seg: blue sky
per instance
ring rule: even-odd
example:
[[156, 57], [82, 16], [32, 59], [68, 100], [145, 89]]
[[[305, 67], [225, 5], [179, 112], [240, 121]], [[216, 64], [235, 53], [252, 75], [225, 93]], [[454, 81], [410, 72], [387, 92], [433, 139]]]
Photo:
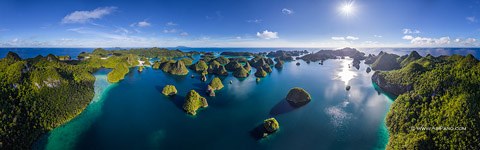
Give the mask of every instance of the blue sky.
[[480, 0], [324, 0], [212, 0], [208, 1], [192, 0], [130, 0], [79, 0], [57, 1], [29, 0], [1, 0], [0, 5], [0, 47], [168, 47], [179, 46], [202, 47], [374, 47], [478, 47], [480, 43]]

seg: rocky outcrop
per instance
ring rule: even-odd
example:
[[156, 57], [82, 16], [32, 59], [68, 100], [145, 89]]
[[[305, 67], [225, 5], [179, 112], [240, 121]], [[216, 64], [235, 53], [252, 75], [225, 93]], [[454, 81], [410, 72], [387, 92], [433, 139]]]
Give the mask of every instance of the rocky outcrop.
[[291, 105], [296, 106], [301, 106], [306, 104], [311, 101], [311, 97], [309, 93], [305, 90], [301, 88], [297, 87], [295, 87], [290, 90], [286, 97], [286, 99]]
[[278, 121], [274, 118], [270, 118], [265, 120], [264, 121], [263, 126], [265, 133], [264, 131], [263, 137], [265, 137], [277, 131], [280, 127]]
[[249, 76], [249, 72], [245, 69], [242, 67], [238, 68], [237, 68], [233, 74], [235, 77], [240, 78], [244, 78]]
[[184, 106], [183, 104], [183, 108], [188, 114], [192, 115], [196, 115], [197, 112], [196, 112], [199, 108], [203, 108], [208, 107], [208, 104], [206, 98], [203, 97], [198, 94], [195, 90], [191, 90], [186, 96]]
[[239, 63], [235, 61], [232, 61], [228, 63], [225, 67], [226, 70], [230, 71], [234, 71], [238, 69], [239, 68], [243, 68], [243, 66]]
[[175, 86], [173, 85], [167, 85], [163, 88], [162, 93], [163, 94], [166, 96], [172, 96], [177, 94], [177, 90]]
[[397, 62], [397, 58], [399, 58], [399, 56], [398, 55], [381, 52], [378, 57], [375, 61], [371, 66], [373, 70], [381, 70], [385, 71], [392, 70], [400, 69], [401, 68], [400, 63]]
[[379, 71], [375, 71], [375, 72], [372, 76], [372, 82], [374, 82], [378, 87], [384, 91], [398, 96], [399, 95], [411, 90], [413, 90], [413, 85], [411, 84], [405, 85], [390, 83], [386, 80], [383, 74]]
[[266, 77], [267, 76], [267, 72], [265, 71], [261, 68], [257, 69], [257, 71], [255, 72], [255, 76], [258, 77]]
[[284, 62], [282, 60], [278, 60], [276, 64], [275, 63], [275, 68], [279, 69], [282, 68], [283, 68], [283, 66]]

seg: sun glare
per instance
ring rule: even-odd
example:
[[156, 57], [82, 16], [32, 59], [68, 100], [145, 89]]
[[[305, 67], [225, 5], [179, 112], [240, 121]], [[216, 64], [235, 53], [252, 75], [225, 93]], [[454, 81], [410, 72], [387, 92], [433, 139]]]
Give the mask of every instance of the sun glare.
[[341, 13], [346, 16], [349, 16], [353, 14], [354, 10], [353, 1], [349, 1], [351, 2], [347, 2], [343, 4], [340, 8]]

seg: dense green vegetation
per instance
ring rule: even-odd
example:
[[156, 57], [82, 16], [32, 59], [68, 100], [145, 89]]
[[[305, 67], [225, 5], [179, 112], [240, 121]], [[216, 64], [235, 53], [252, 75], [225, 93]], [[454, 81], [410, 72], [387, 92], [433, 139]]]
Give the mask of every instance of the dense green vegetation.
[[209, 86], [214, 90], [219, 90], [223, 88], [225, 86], [221, 83], [223, 82], [219, 79], [221, 78], [216, 77], [210, 82]]
[[372, 79], [383, 90], [398, 95], [391, 107], [386, 119], [387, 126], [390, 133], [390, 138], [386, 149], [480, 149], [480, 103], [480, 64], [478, 60], [471, 55], [463, 56], [458, 55], [434, 57], [430, 55], [425, 57], [417, 56], [417, 52], [413, 52], [401, 61], [402, 68], [398, 70], [380, 72], [376, 72]]
[[263, 124], [264, 128], [267, 132], [267, 134], [269, 134], [277, 131], [280, 127], [278, 121], [274, 118], [269, 118], [263, 121], [265, 122]]
[[195, 65], [190, 66], [191, 69], [197, 72], [202, 72], [208, 70], [208, 66], [204, 60], [199, 60], [199, 61], [194, 64]]
[[249, 76], [249, 72], [245, 69], [243, 68], [245, 67], [241, 67], [237, 68], [234, 72], [233, 75], [238, 78], [244, 78]]
[[119, 81], [124, 79], [124, 77], [129, 71], [129, 69], [126, 63], [120, 63], [116, 65], [116, 66], [112, 71], [108, 73], [107, 78], [108, 82], [114, 83], [119, 82]]
[[88, 104], [93, 97], [94, 93], [93, 86], [95, 79], [91, 74], [93, 68], [83, 65], [71, 65], [60, 61], [55, 56], [51, 55], [44, 57], [39, 56], [31, 59], [23, 60], [15, 53], [9, 52], [7, 56], [0, 60], [0, 115], [1, 119], [0, 124], [0, 149], [29, 149], [34, 141], [41, 135], [54, 128], [68, 121], [82, 111]]
[[175, 86], [173, 85], [167, 85], [163, 88], [162, 93], [163, 94], [166, 96], [170, 96], [175, 95], [177, 94], [177, 90]]
[[171, 50], [155, 48], [147, 49], [116, 50], [109, 51], [99, 48], [90, 53], [82, 52], [78, 57], [80, 61], [68, 61], [70, 56], [59, 56], [49, 55], [45, 57], [39, 56], [29, 59], [23, 60], [15, 53], [9, 52], [6, 57], [0, 60], [0, 117], [2, 118], [0, 124], [0, 149], [29, 149], [34, 141], [41, 135], [68, 121], [80, 113], [89, 103], [93, 97], [94, 93], [93, 86], [95, 79], [92, 73], [99, 68], [110, 68], [112, 69], [107, 78], [109, 82], [117, 82], [124, 78], [124, 75], [128, 73], [130, 67], [139, 66], [139, 60], [144, 60], [148, 57], [169, 58], [191, 56], [199, 53], [193, 52], [186, 53], [176, 50]]
[[305, 90], [303, 88], [295, 87], [291, 89], [290, 89], [286, 97], [286, 99], [288, 102], [294, 106], [301, 106], [306, 104], [311, 101], [311, 97], [309, 93]]
[[257, 69], [257, 70], [254, 75], [257, 77], [266, 77], [267, 76], [267, 72], [265, 71], [261, 68]]
[[191, 90], [186, 96], [185, 103], [184, 102], [183, 108], [187, 113], [192, 115], [196, 115], [196, 111], [200, 108], [203, 108], [208, 107], [208, 104], [206, 99], [198, 94], [195, 90]]

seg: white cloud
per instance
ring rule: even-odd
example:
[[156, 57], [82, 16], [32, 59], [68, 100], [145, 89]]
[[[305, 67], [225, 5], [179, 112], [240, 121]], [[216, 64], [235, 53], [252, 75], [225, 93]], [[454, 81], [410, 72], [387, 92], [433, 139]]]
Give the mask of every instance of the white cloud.
[[260, 23], [264, 20], [258, 19], [254, 19], [250, 20], [247, 20], [248, 23]]
[[146, 21], [141, 21], [137, 23], [133, 23], [129, 26], [133, 27], [137, 27], [135, 26], [140, 27], [147, 27], [151, 26], [151, 23], [150, 23]]
[[360, 38], [353, 36], [348, 36], [344, 37], [331, 37], [332, 40], [340, 41], [344, 41], [348, 40], [352, 41], [357, 40]]
[[468, 38], [464, 40], [460, 39], [461, 38], [456, 38], [454, 42], [465, 46], [473, 46], [477, 44], [476, 41], [477, 43], [477, 39], [473, 38]]
[[[418, 46], [434, 46], [447, 45], [451, 43], [450, 37], [446, 36], [448, 37], [433, 38], [423, 37], [415, 37], [411, 39], [410, 38], [410, 43], [411, 43]], [[407, 38], [403, 38], [407, 40], [409, 39]]]
[[352, 36], [348, 36], [344, 39], [351, 40], [358, 40], [360, 38]]
[[279, 38], [277, 34], [279, 33], [277, 32], [273, 32], [266, 30], [265, 29], [262, 33], [258, 32], [257, 32], [256, 36], [260, 38], [267, 39], [275, 39]]
[[474, 38], [467, 38], [465, 41], [466, 44], [472, 44], [476, 42], [477, 40]]
[[410, 29], [406, 28], [402, 30], [403, 32], [403, 34], [418, 34], [421, 32], [419, 30], [415, 29]]
[[186, 32], [182, 32], [181, 34], [180, 32], [180, 36], [186, 36], [190, 35]]
[[374, 35], [374, 37], [378, 38], [382, 38], [384, 36], [378, 35]]
[[467, 20], [472, 23], [477, 22], [477, 20], [475, 16], [468, 16], [470, 17], [466, 17], [466, 21]]
[[176, 26], [177, 24], [173, 22], [168, 22], [167, 21], [166, 26]]
[[148, 22], [146, 21], [142, 21], [140, 22], [139, 23], [138, 21], [137, 26], [142, 27], [147, 27], [152, 25]]
[[294, 13], [295, 12], [291, 9], [283, 8], [282, 11], [283, 14], [290, 15]]
[[346, 39], [343, 37], [331, 37], [332, 40], [341, 40], [342, 41]]
[[175, 33], [178, 31], [175, 29], [164, 29], [163, 32], [166, 33]]
[[414, 37], [410, 35], [406, 35], [402, 37], [402, 39], [407, 40], [412, 40], [413, 38]]
[[90, 11], [76, 11], [72, 13], [67, 15], [63, 18], [61, 23], [65, 23], [63, 24], [70, 23], [85, 23], [95, 19], [100, 19], [105, 16], [112, 13], [113, 12], [118, 8], [116, 7], [110, 6], [112, 7], [100, 7]]

